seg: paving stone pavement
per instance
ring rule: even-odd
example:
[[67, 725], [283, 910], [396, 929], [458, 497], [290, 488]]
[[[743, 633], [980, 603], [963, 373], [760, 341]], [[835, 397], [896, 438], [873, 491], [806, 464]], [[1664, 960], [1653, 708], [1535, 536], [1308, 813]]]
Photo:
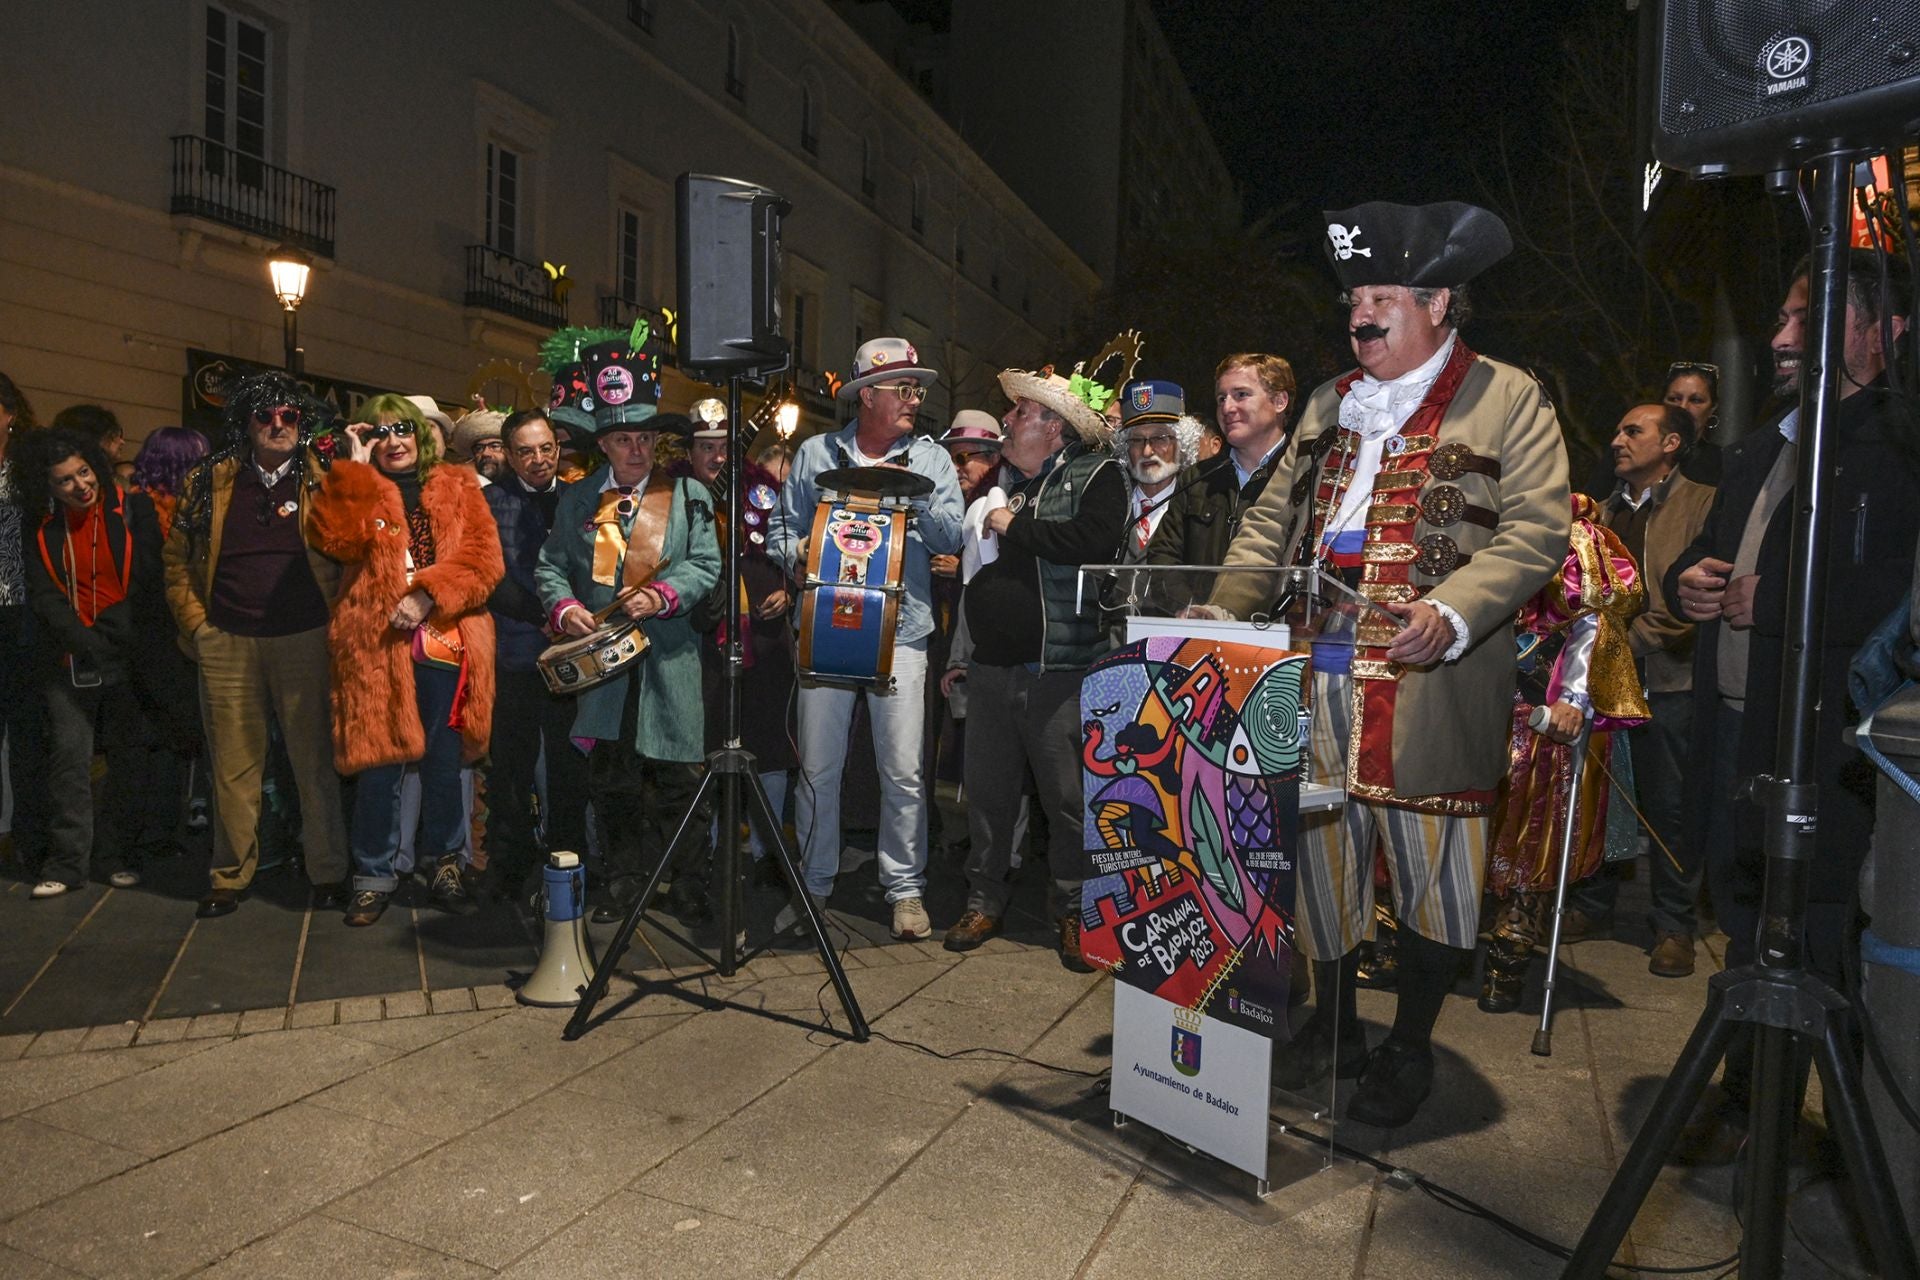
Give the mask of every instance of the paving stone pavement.
[[[1211, 1198], [1099, 1136], [1104, 1101], [1090, 1073], [1106, 1068], [1112, 1001], [1106, 978], [1066, 973], [1043, 942], [1031, 938], [959, 958], [930, 945], [887, 944], [849, 972], [876, 1039], [857, 1045], [815, 1027], [832, 998], [809, 956], [764, 955], [733, 978], [657, 967], [615, 982], [608, 1020], [577, 1043], [560, 1039], [566, 1011], [522, 1008], [503, 983], [283, 1004], [271, 1011], [50, 1030], [0, 1039], [0, 1276], [10, 1277], [791, 1277], [1118, 1277], [1166, 1273], [1262, 1278], [1292, 1267], [1320, 1277], [1552, 1276], [1559, 1264], [1483, 1224], [1349, 1166], [1279, 1192], [1275, 1222]], [[1623, 940], [1571, 947], [1553, 1057], [1530, 1055], [1531, 1018], [1480, 1014], [1462, 986], [1440, 1021], [1441, 1091], [1414, 1123], [1393, 1134], [1340, 1123], [1338, 1137], [1457, 1189], [1562, 1242], [1577, 1236], [1692, 1021], [1717, 954], [1703, 947], [1701, 973], [1680, 982], [1650, 978], [1641, 948]], [[1645, 1266], [1702, 1266], [1735, 1251], [1726, 1177], [1667, 1172], [1632, 1234], [1628, 1257]], [[1360, 1009], [1377, 1037], [1391, 1010], [1390, 996], [1364, 992]], [[1806, 1258], [1789, 1259], [1789, 1275], [1818, 1274]], [[850, 935], [862, 922], [834, 912]]]

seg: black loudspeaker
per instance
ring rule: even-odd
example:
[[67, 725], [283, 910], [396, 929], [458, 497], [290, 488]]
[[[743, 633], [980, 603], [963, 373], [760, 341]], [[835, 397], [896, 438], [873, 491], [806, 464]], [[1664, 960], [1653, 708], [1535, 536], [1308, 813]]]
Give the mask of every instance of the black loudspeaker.
[[1912, 0], [1657, 0], [1641, 14], [1657, 25], [1651, 81], [1652, 152], [1662, 164], [1704, 177], [1764, 173], [1798, 168], [1813, 157], [1836, 150], [1881, 151], [1899, 147], [1920, 128], [1920, 4]]
[[771, 373], [787, 367], [790, 343], [782, 336], [779, 303], [781, 221], [792, 205], [773, 191], [736, 179], [688, 173], [677, 178], [677, 270], [678, 276], [677, 363], [683, 371], [748, 371]]

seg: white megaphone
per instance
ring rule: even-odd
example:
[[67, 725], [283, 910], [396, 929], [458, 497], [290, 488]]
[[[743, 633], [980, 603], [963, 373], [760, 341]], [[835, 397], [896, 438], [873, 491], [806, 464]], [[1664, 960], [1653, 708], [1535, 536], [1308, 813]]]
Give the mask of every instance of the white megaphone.
[[538, 966], [517, 991], [517, 999], [524, 1004], [547, 1007], [575, 1006], [582, 1000], [581, 988], [592, 979], [593, 966], [589, 959], [585, 923], [585, 878], [578, 853], [558, 851], [551, 853], [542, 874], [546, 924]]

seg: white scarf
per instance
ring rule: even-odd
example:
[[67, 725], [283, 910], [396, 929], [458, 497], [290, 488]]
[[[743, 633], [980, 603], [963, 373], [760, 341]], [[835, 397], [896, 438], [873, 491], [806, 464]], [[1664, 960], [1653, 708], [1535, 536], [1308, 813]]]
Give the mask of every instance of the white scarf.
[[1374, 481], [1379, 472], [1385, 440], [1399, 431], [1418, 408], [1451, 355], [1458, 337], [1451, 332], [1440, 348], [1422, 365], [1385, 383], [1365, 373], [1349, 389], [1339, 405], [1340, 426], [1360, 436], [1360, 448], [1337, 511], [1326, 533], [1330, 536], [1363, 525]]

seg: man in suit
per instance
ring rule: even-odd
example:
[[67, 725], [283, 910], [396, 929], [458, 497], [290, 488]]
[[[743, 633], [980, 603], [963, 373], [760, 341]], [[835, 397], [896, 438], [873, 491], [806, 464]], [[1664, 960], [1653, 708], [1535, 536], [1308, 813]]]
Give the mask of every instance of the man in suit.
[[[1516, 671], [1510, 628], [1516, 610], [1552, 576], [1569, 544], [1568, 466], [1555, 413], [1536, 381], [1523, 371], [1471, 353], [1457, 331], [1469, 312], [1463, 286], [1512, 247], [1505, 225], [1488, 211], [1456, 202], [1415, 207], [1373, 203], [1327, 214], [1330, 258], [1344, 291], [1350, 341], [1360, 367], [1315, 389], [1289, 449], [1226, 555], [1227, 567], [1311, 564], [1343, 578], [1399, 620], [1363, 619], [1351, 649], [1315, 648], [1311, 766], [1319, 778], [1343, 778], [1348, 794], [1343, 813], [1304, 820], [1299, 858], [1301, 907], [1310, 925], [1319, 1006], [1275, 1062], [1282, 1087], [1302, 1087], [1332, 1070], [1361, 1077], [1348, 1116], [1386, 1128], [1409, 1121], [1433, 1088], [1432, 1028], [1460, 966], [1476, 943], [1494, 792], [1506, 766]], [[1358, 948], [1373, 917], [1372, 856], [1376, 838], [1385, 846], [1400, 926], [1397, 1010], [1390, 1036], [1369, 1054], [1353, 1008]], [[1270, 591], [1255, 575], [1229, 575], [1216, 588], [1211, 608], [1242, 619], [1268, 608]]]
[[487, 879], [491, 888], [525, 899], [540, 856], [533, 807], [536, 796], [547, 849], [584, 852], [586, 847], [587, 766], [569, 736], [576, 709], [575, 699], [550, 692], [535, 662], [550, 642], [536, 576], [540, 552], [555, 525], [559, 501], [570, 486], [557, 475], [561, 452], [545, 410], [529, 409], [510, 415], [500, 432], [507, 472], [483, 491], [499, 531], [506, 573], [488, 601], [496, 626], [496, 697], [487, 781]]
[[[1629, 638], [1653, 719], [1626, 732], [1633, 763], [1633, 779], [1648, 834], [1654, 942], [1648, 968], [1655, 976], [1682, 977], [1694, 972], [1697, 897], [1700, 872], [1696, 851], [1682, 836], [1692, 698], [1691, 683], [1694, 625], [1679, 614], [1661, 584], [1667, 569], [1700, 531], [1714, 497], [1714, 488], [1690, 479], [1681, 469], [1696, 441], [1694, 416], [1673, 403], [1636, 405], [1621, 418], [1610, 446], [1618, 485], [1605, 506], [1605, 523], [1619, 536], [1639, 567], [1648, 607], [1630, 623]], [[1569, 889], [1569, 909], [1562, 925], [1562, 939], [1570, 942], [1603, 935], [1610, 927], [1620, 880], [1604, 870]]]
[[[1704, 838], [1709, 889], [1728, 944], [1729, 968], [1755, 960], [1764, 869], [1762, 812], [1731, 798], [1740, 780], [1771, 771], [1779, 726], [1779, 692], [1785, 661], [1792, 513], [1803, 390], [1801, 372], [1809, 299], [1808, 269], [1803, 262], [1787, 292], [1772, 342], [1776, 391], [1792, 400], [1768, 425], [1725, 449], [1720, 486], [1702, 529], [1668, 569], [1664, 586], [1685, 617], [1699, 625], [1694, 653], [1691, 776], [1717, 802], [1693, 808], [1693, 834]], [[1903, 262], [1886, 263], [1891, 293], [1880, 294], [1882, 263], [1868, 250], [1849, 254], [1839, 406], [1826, 448], [1829, 468], [1825, 499], [1835, 513], [1826, 550], [1822, 648], [1814, 658], [1821, 675], [1816, 774], [1819, 810], [1804, 946], [1807, 968], [1838, 989], [1860, 866], [1872, 828], [1871, 782], [1863, 788], [1849, 776], [1863, 763], [1845, 740], [1848, 665], [1862, 641], [1905, 595], [1920, 518], [1920, 458], [1911, 411], [1887, 387], [1888, 338], [1903, 335], [1912, 295]], [[1675, 1152], [1685, 1162], [1730, 1161], [1744, 1132], [1752, 1065], [1749, 1037], [1737, 1037], [1729, 1051], [1720, 1108], [1689, 1128]]]
[[[581, 693], [570, 736], [593, 741], [588, 756], [589, 790], [601, 828], [610, 891], [593, 913], [597, 922], [619, 920], [630, 909], [692, 803], [704, 749], [700, 659], [689, 613], [719, 580], [720, 562], [709, 495], [696, 480], [671, 478], [655, 461], [655, 445], [662, 429], [690, 438], [693, 425], [682, 415], [657, 416], [658, 357], [651, 345], [637, 349], [624, 341], [598, 344], [581, 352], [594, 393], [594, 441], [609, 462], [599, 483], [588, 480], [572, 485], [557, 501], [552, 531], [541, 550], [535, 577], [551, 631], [570, 638], [593, 634], [601, 610], [638, 623], [650, 646], [617, 676]], [[706, 841], [690, 842], [672, 871], [671, 906], [684, 923], [695, 926], [711, 918], [707, 892]]]
[[1220, 565], [1246, 511], [1259, 499], [1281, 454], [1296, 382], [1289, 362], [1276, 355], [1241, 352], [1224, 358], [1216, 370], [1216, 404], [1227, 447], [1212, 458], [1201, 457], [1197, 465], [1185, 460], [1145, 558], [1146, 563], [1166, 565]]

